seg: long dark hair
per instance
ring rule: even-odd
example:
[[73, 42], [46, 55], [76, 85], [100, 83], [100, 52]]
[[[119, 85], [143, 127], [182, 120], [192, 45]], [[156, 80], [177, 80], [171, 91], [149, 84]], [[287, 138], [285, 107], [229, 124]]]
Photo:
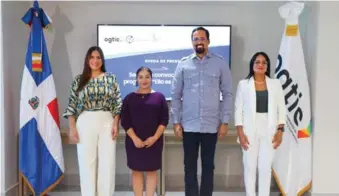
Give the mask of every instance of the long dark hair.
[[150, 68], [142, 66], [142, 67], [139, 68], [136, 72], [136, 86], [138, 86], [137, 79], [139, 73], [143, 70], [147, 71], [150, 75], [152, 80], [152, 70]]
[[254, 76], [254, 64], [257, 57], [261, 55], [264, 57], [267, 62], [267, 69], [265, 73], [266, 76], [270, 77], [270, 60], [268, 56], [265, 52], [258, 52], [256, 53], [252, 56], [252, 57], [250, 61], [249, 68], [249, 73], [247, 77], [245, 78], [248, 79], [249, 79]]
[[84, 62], [84, 66], [83, 71], [80, 77], [79, 85], [77, 91], [77, 92], [81, 91], [88, 82], [90, 80], [92, 71], [89, 65], [89, 61], [93, 52], [96, 51], [98, 52], [102, 61], [101, 71], [104, 72], [106, 72], [105, 63], [105, 61], [102, 49], [100, 47], [96, 46], [93, 46], [89, 48], [86, 54]]

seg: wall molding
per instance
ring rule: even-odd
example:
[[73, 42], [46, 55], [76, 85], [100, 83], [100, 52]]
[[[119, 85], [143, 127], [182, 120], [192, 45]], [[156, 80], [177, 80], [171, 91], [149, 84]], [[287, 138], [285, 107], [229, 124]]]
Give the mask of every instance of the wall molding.
[[[232, 192], [244, 192], [245, 190], [244, 183], [242, 175], [227, 175], [229, 176], [215, 174], [215, 178], [214, 189], [217, 192], [225, 192], [223, 191]], [[65, 174], [65, 178], [53, 191], [57, 192], [72, 191], [80, 191], [80, 179], [79, 174]], [[165, 190], [172, 192], [184, 191], [184, 174], [170, 174], [172, 175], [165, 174]], [[116, 184], [116, 191], [132, 191], [131, 181], [130, 174], [127, 173], [123, 174], [117, 174], [116, 177]], [[272, 181], [271, 188], [272, 192], [278, 192], [279, 190], [272, 176]], [[198, 180], [200, 183], [200, 176], [198, 173]]]
[[[235, 129], [231, 129], [227, 132], [229, 133], [222, 139], [218, 139], [218, 144], [235, 145], [240, 145], [237, 141], [237, 132]], [[180, 144], [181, 146], [182, 142], [180, 139], [176, 138], [172, 129], [168, 128], [166, 128], [164, 133], [165, 143], [168, 144], [173, 144], [175, 145]], [[70, 144], [75, 145], [75, 143], [71, 142], [69, 139], [68, 132], [69, 134], [69, 129], [67, 128], [61, 128], [61, 133], [62, 143], [67, 145]], [[125, 139], [126, 135], [125, 131], [121, 130], [123, 129], [121, 127], [120, 130], [117, 144], [124, 144]]]

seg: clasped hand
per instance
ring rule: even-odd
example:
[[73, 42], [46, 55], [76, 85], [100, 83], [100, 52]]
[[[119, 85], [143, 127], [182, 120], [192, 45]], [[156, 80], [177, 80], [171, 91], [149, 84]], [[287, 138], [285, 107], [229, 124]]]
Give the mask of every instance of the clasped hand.
[[139, 138], [138, 137], [134, 138], [134, 141], [133, 139], [134, 145], [138, 148], [144, 148], [144, 147], [148, 148], [152, 146], [157, 140], [154, 136], [152, 136], [148, 138], [144, 141], [143, 141]]
[[[277, 131], [274, 136], [272, 140], [274, 150], [275, 149], [276, 149], [281, 145], [282, 141], [282, 137], [283, 135], [281, 131]], [[248, 149], [248, 145], [250, 144], [248, 139], [246, 135], [245, 134], [241, 134], [239, 137], [240, 143], [243, 149], [246, 150]]]

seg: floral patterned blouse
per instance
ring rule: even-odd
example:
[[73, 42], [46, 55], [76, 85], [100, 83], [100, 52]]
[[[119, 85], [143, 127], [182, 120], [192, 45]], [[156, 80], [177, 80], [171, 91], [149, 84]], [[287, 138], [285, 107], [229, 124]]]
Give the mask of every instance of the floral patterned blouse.
[[79, 92], [76, 91], [78, 87], [80, 80], [81, 75], [77, 75], [73, 81], [70, 88], [69, 102], [67, 107], [64, 112], [63, 117], [67, 119], [71, 115], [77, 118], [82, 111], [95, 111], [99, 110], [106, 111], [110, 111], [113, 117], [120, 113], [122, 102], [119, 85], [118, 84], [115, 75], [107, 72], [100, 76], [90, 79], [87, 85]]

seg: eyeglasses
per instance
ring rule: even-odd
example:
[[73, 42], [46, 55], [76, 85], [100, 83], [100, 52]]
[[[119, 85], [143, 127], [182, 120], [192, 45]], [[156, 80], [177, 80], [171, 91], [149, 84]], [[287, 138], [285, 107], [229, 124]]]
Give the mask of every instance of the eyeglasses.
[[191, 40], [194, 42], [202, 41], [206, 41], [206, 38], [202, 37], [195, 37]]

